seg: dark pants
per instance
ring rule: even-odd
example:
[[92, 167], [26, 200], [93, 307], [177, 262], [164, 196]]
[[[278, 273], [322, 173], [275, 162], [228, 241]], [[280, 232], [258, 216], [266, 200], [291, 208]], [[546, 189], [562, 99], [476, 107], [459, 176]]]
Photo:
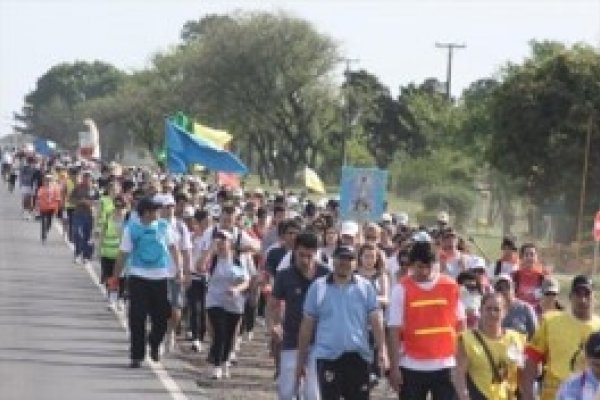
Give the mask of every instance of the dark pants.
[[52, 221], [54, 213], [53, 211], [42, 211], [41, 213], [40, 211], [41, 231], [41, 238], [44, 242], [47, 238], [49, 230], [51, 229]]
[[129, 318], [130, 340], [130, 358], [133, 360], [142, 360], [145, 358], [146, 344], [146, 321], [148, 316], [150, 316], [151, 328], [148, 337], [148, 341], [151, 349], [157, 349], [163, 339], [167, 329], [167, 322], [170, 316], [171, 308], [168, 300], [167, 283], [167, 279], [155, 280], [151, 280], [138, 277], [129, 277], [128, 281], [129, 297]]
[[317, 372], [321, 398], [329, 400], [338, 400], [342, 398], [345, 400], [364, 400], [370, 398], [369, 379], [369, 363], [362, 358], [358, 353], [345, 353], [336, 360], [317, 359]]
[[[451, 380], [451, 370], [448, 368], [435, 371], [417, 371], [404, 368], [401, 368], [403, 382], [407, 383], [401, 386], [401, 390], [399, 396], [399, 400], [455, 400], [455, 390]], [[431, 393], [431, 397], [427, 396]]]
[[231, 352], [236, 334], [237, 326], [242, 314], [230, 313], [219, 307], [212, 307], [207, 310], [208, 315], [213, 331], [213, 338], [209, 354], [209, 361], [215, 366], [220, 366], [227, 361]]
[[93, 252], [93, 246], [91, 243], [91, 238], [93, 226], [93, 216], [86, 214], [73, 214], [73, 235], [75, 250], [75, 257], [82, 256], [87, 260], [91, 260]]
[[206, 313], [205, 302], [207, 286], [207, 281], [205, 277], [198, 279], [193, 279], [190, 286], [186, 291], [187, 301], [187, 306], [189, 314], [189, 324], [192, 336], [192, 340], [198, 339], [203, 342], [206, 332]]
[[66, 208], [65, 211], [65, 215], [62, 217], [66, 219], [66, 232], [68, 240], [72, 243], [74, 242], [73, 235], [73, 220], [74, 208]]
[[248, 298], [245, 303], [244, 313], [242, 320], [241, 333], [252, 332], [255, 326], [256, 312], [257, 309], [256, 304], [251, 298]]
[[108, 278], [112, 277], [114, 269], [115, 262], [116, 260], [111, 258], [103, 257], [102, 256], [100, 260], [101, 272], [100, 283], [105, 284]]

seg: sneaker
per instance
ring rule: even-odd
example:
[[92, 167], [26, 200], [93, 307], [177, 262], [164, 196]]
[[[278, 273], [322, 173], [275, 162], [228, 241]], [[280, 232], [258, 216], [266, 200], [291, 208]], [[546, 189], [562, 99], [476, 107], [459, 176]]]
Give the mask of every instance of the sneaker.
[[140, 368], [141, 366], [141, 360], [131, 360], [130, 364], [130, 368]]
[[226, 363], [223, 369], [223, 377], [228, 379], [231, 378], [230, 369], [230, 364], [228, 363]]
[[170, 353], [174, 351], [175, 349], [175, 344], [176, 340], [175, 337], [175, 333], [176, 332], [172, 331], [167, 333], [165, 337], [164, 344], [165, 351], [166, 353]]
[[238, 361], [237, 358], [236, 352], [234, 351], [233, 350], [230, 354], [229, 358], [228, 363], [230, 363], [230, 365], [236, 365]]
[[74, 264], [79, 265], [83, 264], [82, 263], [82, 259], [79, 257], [77, 255], [74, 259]]
[[155, 362], [159, 362], [160, 360], [160, 353], [159, 346], [155, 347], [152, 347], [151, 345], [150, 352], [150, 356], [151, 360]]
[[202, 348], [202, 344], [198, 339], [194, 339], [196, 340], [193, 340], [191, 348], [194, 352], [201, 352]]
[[212, 374], [212, 379], [218, 380], [222, 379], [223, 375], [223, 371], [221, 367], [215, 367]]

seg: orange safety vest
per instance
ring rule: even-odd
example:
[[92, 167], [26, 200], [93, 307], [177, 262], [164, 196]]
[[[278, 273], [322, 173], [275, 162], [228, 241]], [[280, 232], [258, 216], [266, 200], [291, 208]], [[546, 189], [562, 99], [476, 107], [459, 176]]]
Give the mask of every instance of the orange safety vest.
[[420, 360], [440, 359], [450, 357], [455, 354], [457, 337], [457, 319], [456, 312], [459, 299], [459, 289], [455, 281], [441, 273], [435, 286], [430, 290], [424, 290], [409, 276], [403, 277], [401, 282], [405, 289], [404, 323], [402, 338], [406, 354], [412, 358]]
[[60, 189], [54, 185], [49, 186], [43, 186], [39, 188], [37, 195], [37, 203], [40, 211], [45, 212], [52, 211], [56, 211], [60, 208], [61, 202], [61, 197]]

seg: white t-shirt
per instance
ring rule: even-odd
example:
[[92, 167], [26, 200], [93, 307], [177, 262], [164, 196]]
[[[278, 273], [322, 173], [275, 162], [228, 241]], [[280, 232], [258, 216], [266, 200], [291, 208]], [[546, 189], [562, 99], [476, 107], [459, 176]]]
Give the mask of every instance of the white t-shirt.
[[[448, 368], [452, 368], [457, 364], [454, 356], [446, 358], [429, 360], [419, 360], [408, 356], [400, 348], [400, 366], [413, 370], [422, 371], [433, 371]], [[404, 327], [404, 321], [405, 287], [399, 283], [393, 286], [391, 294], [388, 312], [388, 326], [393, 327]], [[433, 280], [425, 282], [419, 282], [418, 285], [422, 290], [432, 290], [441, 275], [437, 274]], [[461, 302], [458, 300], [456, 312], [457, 320], [464, 321], [466, 317], [464, 308]]]
[[[179, 252], [187, 251], [191, 251], [193, 248], [191, 237], [189, 230], [183, 222], [173, 219], [169, 221], [170, 229], [175, 240], [175, 244]], [[177, 272], [173, 260], [171, 259], [169, 270], [171, 274], [171, 278], [175, 277]]]
[[2, 163], [7, 164], [13, 165], [13, 158], [11, 153], [7, 151], [7, 152], [4, 153], [2, 157]]
[[[127, 269], [129, 275], [135, 276], [143, 278], [157, 280], [171, 277], [169, 269], [159, 268], [145, 268], [133, 265], [129, 265]], [[131, 237], [129, 226], [126, 225], [123, 232], [120, 245], [120, 249], [122, 252], [129, 253], [133, 250], [133, 243]], [[176, 245], [176, 239], [173, 234], [172, 230], [168, 229], [166, 235], [167, 245], [169, 246]]]

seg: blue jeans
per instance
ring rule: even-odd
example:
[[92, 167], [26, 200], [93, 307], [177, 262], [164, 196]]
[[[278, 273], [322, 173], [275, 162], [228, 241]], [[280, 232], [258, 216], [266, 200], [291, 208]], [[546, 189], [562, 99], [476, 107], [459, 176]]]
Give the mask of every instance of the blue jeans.
[[84, 259], [91, 260], [93, 252], [93, 245], [91, 242], [91, 238], [93, 226], [93, 218], [91, 215], [81, 214], [73, 214], [73, 235], [75, 250], [75, 257], [82, 256]]

